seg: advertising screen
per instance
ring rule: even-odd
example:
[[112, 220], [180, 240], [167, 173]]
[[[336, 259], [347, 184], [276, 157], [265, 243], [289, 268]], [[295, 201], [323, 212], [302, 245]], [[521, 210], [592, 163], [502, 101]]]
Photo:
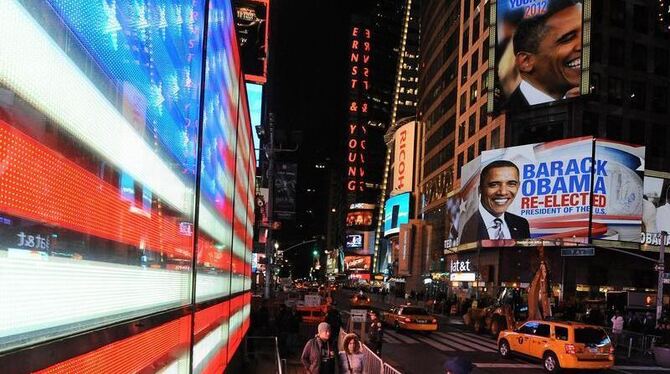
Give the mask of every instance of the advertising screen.
[[369, 271], [371, 267], [371, 256], [344, 256], [344, 265], [346, 270], [356, 270]]
[[448, 200], [447, 207], [450, 219], [447, 247], [480, 241], [482, 246], [514, 245], [527, 239], [546, 239], [546, 244], [559, 243], [566, 244], [583, 242], [589, 237], [608, 240], [635, 241], [639, 240], [642, 209], [642, 175], [644, 171], [644, 147], [636, 146], [590, 138], [578, 138], [545, 143], [540, 143], [483, 152], [479, 158], [465, 165], [462, 170], [462, 189]]
[[268, 18], [269, 0], [235, 0], [235, 21], [240, 50], [241, 60], [246, 80], [258, 83], [266, 83], [267, 57], [268, 25]]
[[415, 134], [416, 122], [413, 121], [402, 126], [396, 130], [394, 137], [394, 161], [393, 184], [393, 189], [394, 193], [408, 192], [412, 190], [413, 182], [414, 154]]
[[256, 157], [256, 166], [258, 166], [260, 154], [259, 155], [260, 145], [260, 140], [258, 137], [257, 131], [255, 130], [256, 126], [261, 126], [263, 91], [263, 86], [258, 84], [246, 83], [247, 98], [248, 100], [253, 140], [253, 146]]
[[501, 110], [520, 111], [530, 106], [558, 101], [588, 93], [588, 85], [581, 82], [588, 80], [588, 62], [582, 63], [583, 47], [583, 34], [585, 29], [583, 19], [590, 19], [590, 14], [585, 17], [584, 12], [590, 10], [590, 0], [513, 0], [497, 2], [495, 30], [495, 64], [493, 73], [495, 90], [489, 102], [490, 109], [497, 112]]
[[363, 235], [361, 234], [352, 234], [350, 235], [346, 235], [345, 240], [346, 238], [346, 248], [349, 249], [359, 248], [363, 247]]
[[384, 214], [384, 236], [394, 234], [399, 232], [399, 228], [401, 224], [409, 223], [409, 215], [410, 197], [411, 193], [407, 192], [402, 194], [391, 197], [386, 200]]
[[346, 226], [350, 227], [359, 226], [371, 226], [373, 218], [373, 211], [365, 210], [360, 211], [348, 212], [346, 218]]
[[[654, 172], [649, 171], [649, 175], [645, 175], [644, 180], [643, 212], [642, 219], [642, 231], [640, 237], [640, 243], [644, 245], [656, 246], [660, 246], [660, 232], [663, 231], [670, 233], [670, 174]], [[666, 237], [666, 245], [670, 245], [670, 235]]]

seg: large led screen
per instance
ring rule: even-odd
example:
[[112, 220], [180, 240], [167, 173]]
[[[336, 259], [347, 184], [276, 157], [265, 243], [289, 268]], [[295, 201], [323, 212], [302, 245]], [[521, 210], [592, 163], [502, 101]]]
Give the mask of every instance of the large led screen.
[[384, 236], [392, 234], [398, 233], [400, 225], [404, 224], [409, 222], [410, 198], [412, 194], [408, 192], [402, 194], [396, 195], [386, 200], [384, 212]]
[[644, 171], [644, 147], [590, 138], [572, 139], [486, 151], [478, 158], [462, 168], [462, 189], [448, 199], [447, 208], [450, 219], [448, 246], [476, 242], [480, 242], [482, 246], [494, 246], [522, 244], [529, 239], [542, 239], [544, 244], [578, 244], [590, 238], [625, 241], [639, 241], [643, 201], [642, 178]]
[[[642, 230], [639, 242], [645, 246], [660, 246], [661, 242], [660, 232], [664, 231], [670, 233], [670, 174], [650, 171], [649, 175], [645, 175], [644, 180], [643, 210], [642, 221]], [[670, 246], [670, 234], [666, 237], [666, 246]]]
[[494, 94], [490, 102], [494, 111], [522, 111], [530, 106], [558, 101], [588, 93], [587, 86], [582, 84], [582, 80], [587, 80], [588, 64], [582, 61], [583, 55], [583, 39], [589, 31], [584, 20], [591, 17], [584, 12], [590, 10], [590, 0], [511, 0], [496, 2], [496, 22], [493, 26], [495, 38]]
[[[0, 368], [18, 351], [36, 352], [40, 360], [15, 361], [36, 371], [56, 359], [39, 349], [67, 352], [60, 340], [91, 333], [90, 341], [100, 342], [119, 339], [106, 329], [152, 316], [170, 316], [157, 325], [138, 323], [144, 333], [118, 340], [76, 357], [57, 356], [67, 360], [53, 367], [53, 372], [77, 371], [94, 361], [101, 372], [115, 372], [113, 354], [126, 356], [127, 371], [164, 370], [168, 372], [192, 362], [194, 371], [223, 371], [248, 328], [249, 301], [255, 161], [250, 120], [242, 71], [234, 26], [233, 10], [229, 0], [200, 1], [158, 0], [154, 1], [0, 0], [0, 217]], [[143, 336], [150, 336], [166, 344], [152, 347]], [[193, 300], [208, 303], [203, 307], [192, 305]], [[89, 347], [78, 345], [77, 355]], [[203, 26], [208, 11], [208, 30]], [[194, 331], [188, 322], [195, 317]]]

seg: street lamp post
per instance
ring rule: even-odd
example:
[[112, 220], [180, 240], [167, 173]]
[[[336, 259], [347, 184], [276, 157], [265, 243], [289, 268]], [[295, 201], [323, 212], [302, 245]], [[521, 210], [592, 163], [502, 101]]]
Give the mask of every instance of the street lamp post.
[[666, 237], [668, 233], [664, 231], [661, 231], [660, 236], [659, 261], [657, 266], [658, 274], [657, 296], [656, 305], [656, 319], [657, 323], [661, 320], [662, 316], [663, 295], [664, 279], [664, 274], [665, 270], [664, 263], [664, 257], [665, 245]]

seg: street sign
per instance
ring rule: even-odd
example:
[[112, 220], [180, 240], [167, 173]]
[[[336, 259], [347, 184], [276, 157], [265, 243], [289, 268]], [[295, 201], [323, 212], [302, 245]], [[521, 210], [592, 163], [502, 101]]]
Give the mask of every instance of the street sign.
[[367, 314], [367, 310], [365, 309], [351, 309], [350, 312], [350, 317], [352, 322], [359, 322], [364, 323], [366, 322]]
[[594, 256], [595, 254], [595, 248], [593, 247], [585, 247], [583, 248], [561, 248], [561, 256], [567, 257], [572, 256]]

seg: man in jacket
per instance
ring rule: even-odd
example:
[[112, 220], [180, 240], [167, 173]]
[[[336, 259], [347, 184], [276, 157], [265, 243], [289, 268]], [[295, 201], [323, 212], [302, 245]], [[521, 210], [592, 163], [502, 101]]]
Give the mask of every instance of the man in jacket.
[[316, 336], [308, 341], [305, 346], [301, 357], [301, 361], [305, 369], [308, 374], [334, 374], [336, 365], [335, 362], [335, 348], [330, 345], [329, 340], [331, 332], [330, 326], [327, 322], [323, 322], [318, 325], [318, 332]]

